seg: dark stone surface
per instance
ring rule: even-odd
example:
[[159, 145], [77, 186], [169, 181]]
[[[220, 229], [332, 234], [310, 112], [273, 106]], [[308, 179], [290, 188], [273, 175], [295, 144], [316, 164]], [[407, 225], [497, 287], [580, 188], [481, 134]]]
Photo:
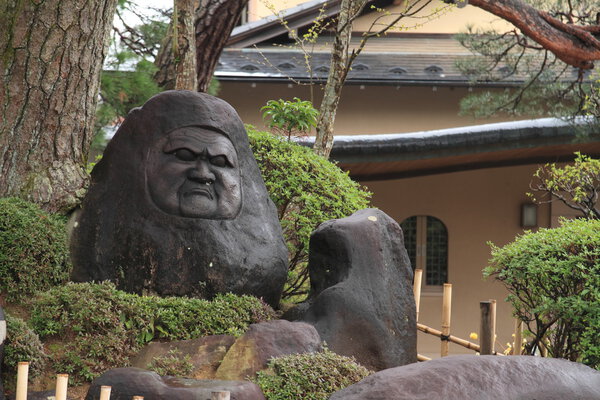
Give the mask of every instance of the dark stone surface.
[[91, 185], [73, 228], [71, 247], [74, 281], [114, 281], [120, 289], [137, 293], [156, 293], [162, 295], [184, 295], [209, 298], [217, 293], [230, 292], [261, 297], [271, 305], [277, 305], [287, 273], [287, 252], [275, 208], [269, 197], [248, 143], [246, 132], [235, 110], [222, 100], [202, 93], [183, 91], [167, 91], [152, 97], [143, 107], [132, 110], [108, 146], [102, 159], [93, 170]]
[[[28, 390], [27, 396], [27, 400], [44, 400], [55, 399], [55, 390], [39, 391], [34, 391]], [[67, 400], [78, 400], [77, 396], [73, 396], [67, 392]], [[14, 394], [8, 397], [12, 400], [14, 400], [16, 395]]]
[[188, 377], [196, 379], [215, 379], [215, 374], [227, 352], [236, 340], [235, 337], [227, 335], [212, 335], [189, 340], [168, 342], [152, 342], [145, 346], [131, 361], [131, 366], [146, 369], [154, 358], [168, 356], [169, 351], [177, 351], [181, 357], [189, 356], [193, 366], [193, 370]]
[[370, 376], [355, 384], [333, 394], [329, 400], [386, 400], [393, 399], [428, 400], [433, 399], [456, 400], [474, 399], [481, 400], [595, 400], [600, 399], [600, 373], [584, 365], [563, 360], [528, 356], [486, 356], [467, 355], [447, 357], [385, 370]]
[[313, 324], [330, 349], [339, 354], [355, 357], [358, 362], [371, 369], [380, 370], [410, 363], [416, 361], [416, 329], [414, 296], [412, 290], [412, 269], [404, 246], [401, 228], [394, 220], [378, 209], [364, 209], [344, 219], [327, 221], [320, 225], [311, 236], [309, 263], [311, 290], [306, 311], [299, 319]]
[[319, 335], [313, 326], [300, 322], [291, 322], [283, 320], [274, 320], [250, 325], [248, 331], [236, 341], [226, 354], [216, 373], [216, 379], [235, 380], [243, 380], [249, 377], [253, 377], [256, 372], [267, 368], [268, 361], [272, 358], [293, 354], [321, 351], [321, 341]]
[[134, 396], [143, 396], [145, 400], [211, 400], [211, 391], [230, 391], [232, 400], [264, 400], [265, 398], [258, 386], [248, 381], [199, 380], [169, 377], [161, 377], [153, 372], [136, 368], [119, 368], [108, 371], [93, 381], [85, 400], [98, 400], [100, 396], [100, 386], [112, 386], [110, 400], [129, 400]]

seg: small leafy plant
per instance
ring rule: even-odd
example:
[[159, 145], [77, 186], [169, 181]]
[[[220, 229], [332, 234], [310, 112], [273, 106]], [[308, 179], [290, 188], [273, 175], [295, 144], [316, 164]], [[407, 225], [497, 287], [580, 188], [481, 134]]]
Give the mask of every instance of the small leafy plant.
[[266, 105], [261, 108], [263, 120], [268, 121], [268, 126], [285, 136], [290, 140], [292, 135], [297, 134], [302, 134], [306, 135], [317, 124], [318, 112], [312, 105], [311, 101], [304, 101], [296, 97], [291, 101], [286, 101], [281, 99], [277, 100], [269, 100]]
[[359, 364], [352, 358], [339, 355], [325, 349], [321, 352], [313, 353], [296, 354], [272, 359], [269, 363], [267, 370], [258, 372], [254, 382], [259, 385], [268, 400], [295, 400], [299, 399], [326, 400], [331, 394], [357, 382], [373, 373]]
[[[577, 152], [574, 163], [561, 167], [554, 164], [547, 164], [537, 170], [534, 176], [538, 181], [532, 185], [532, 190], [541, 195], [536, 200], [540, 202], [552, 201], [554, 199], [561, 201], [569, 207], [581, 212], [583, 217], [590, 218], [600, 219], [600, 208], [597, 203], [600, 192], [600, 160], [592, 158]], [[533, 194], [529, 194], [530, 197], [535, 197]]]

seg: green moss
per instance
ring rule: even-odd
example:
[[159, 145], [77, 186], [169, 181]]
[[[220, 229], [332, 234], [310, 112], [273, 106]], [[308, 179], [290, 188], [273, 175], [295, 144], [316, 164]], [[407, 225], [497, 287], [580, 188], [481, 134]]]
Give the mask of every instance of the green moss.
[[193, 370], [193, 366], [190, 355], [183, 356], [179, 350], [171, 350], [166, 355], [153, 358], [151, 362], [146, 368], [157, 373], [158, 375], [163, 376], [188, 377]]
[[28, 298], [35, 293], [66, 282], [69, 276], [70, 268], [65, 221], [63, 217], [46, 213], [36, 205], [16, 198], [1, 198], [0, 203], [0, 291], [6, 295], [7, 300], [16, 301]]
[[331, 394], [357, 382], [372, 373], [364, 367], [354, 361], [354, 359], [338, 355], [326, 349], [318, 353], [297, 354], [273, 359], [269, 362], [269, 369], [258, 373], [254, 382], [259, 385], [268, 400], [295, 400], [299, 399], [326, 400]]

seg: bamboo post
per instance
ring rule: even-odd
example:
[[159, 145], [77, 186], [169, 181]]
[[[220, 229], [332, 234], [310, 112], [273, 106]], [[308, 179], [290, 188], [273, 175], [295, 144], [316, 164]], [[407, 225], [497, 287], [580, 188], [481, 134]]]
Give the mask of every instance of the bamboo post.
[[100, 393], [100, 399], [98, 400], [109, 400], [110, 398], [111, 390], [111, 386], [101, 386]]
[[481, 319], [480, 326], [480, 355], [489, 355], [494, 353], [495, 332], [496, 316], [496, 301], [494, 300], [480, 302]]
[[512, 355], [521, 355], [522, 341], [522, 335], [523, 325], [522, 320], [518, 319], [516, 319], [515, 324], [515, 330], [514, 335], [513, 348]]
[[211, 394], [211, 400], [230, 400], [230, 392], [228, 391], [213, 391]]
[[67, 399], [67, 395], [68, 379], [69, 375], [67, 374], [58, 374], [57, 377], [55, 393], [55, 400], [65, 400]]
[[16, 395], [15, 400], [27, 400], [27, 395], [28, 375], [29, 363], [27, 362], [18, 362], [17, 380]]
[[417, 361], [429, 361], [432, 359], [430, 358], [420, 354], [417, 354]]
[[449, 342], [451, 319], [451, 307], [452, 289], [452, 285], [446, 282], [443, 286], [443, 294], [442, 317], [442, 325], [441, 348], [441, 357], [447, 356], [449, 352]]
[[421, 269], [415, 269], [414, 273], [413, 292], [415, 301], [416, 309], [416, 321], [418, 321], [420, 305], [421, 286], [422, 282], [422, 276], [423, 270]]
[[134, 396], [133, 395], [132, 400], [142, 400], [145, 398], [142, 396]]

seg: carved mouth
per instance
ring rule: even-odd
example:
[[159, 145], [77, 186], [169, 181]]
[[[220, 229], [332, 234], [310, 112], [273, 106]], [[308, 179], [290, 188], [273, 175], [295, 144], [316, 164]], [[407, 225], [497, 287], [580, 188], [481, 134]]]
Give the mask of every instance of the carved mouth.
[[211, 190], [211, 184], [208, 183], [201, 186], [197, 186], [189, 189], [183, 194], [184, 196], [185, 197], [197, 195], [202, 195], [207, 197], [211, 200], [213, 200], [213, 194]]

